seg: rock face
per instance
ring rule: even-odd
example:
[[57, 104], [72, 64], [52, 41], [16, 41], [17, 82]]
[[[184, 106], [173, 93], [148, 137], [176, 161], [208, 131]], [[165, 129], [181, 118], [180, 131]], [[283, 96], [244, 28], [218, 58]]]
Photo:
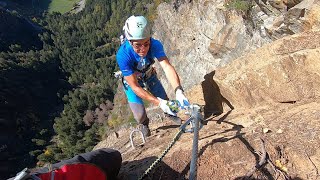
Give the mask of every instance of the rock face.
[[[212, 1], [200, 0], [192, 3], [182, 3], [179, 7], [165, 3], [160, 5], [158, 9], [158, 17], [155, 21], [154, 26], [154, 37], [161, 40], [164, 44], [165, 50], [171, 62], [176, 68], [182, 80], [183, 86], [187, 89], [201, 82], [206, 74], [209, 73], [218, 67], [223, 66], [252, 49], [255, 49], [271, 40], [260, 36], [260, 30], [249, 31], [241, 15], [234, 11], [227, 10], [224, 6], [224, 0]], [[165, 87], [169, 93], [172, 92], [170, 85], [165, 84]], [[166, 78], [162, 78], [162, 82], [166, 82]]]
[[[198, 171], [198, 179], [213, 179], [217, 180], [234, 179], [246, 179], [248, 173], [260, 162], [262, 150], [268, 152], [268, 162], [255, 172], [251, 179], [319, 179], [320, 157], [319, 147], [320, 143], [320, 127], [319, 123], [320, 113], [320, 10], [319, 1], [312, 0], [296, 1], [273, 1], [284, 3], [288, 8], [280, 11], [270, 6], [266, 0], [255, 1], [249, 14], [233, 9], [226, 9], [223, 1], [198, 0], [190, 2], [176, 1], [171, 4], [160, 4], [158, 11], [158, 17], [155, 22], [154, 29], [154, 37], [160, 39], [163, 43], [168, 56], [180, 76], [190, 102], [199, 104], [204, 106], [204, 116], [207, 123], [201, 130], [199, 136]], [[121, 179], [129, 179], [135, 175], [144, 173], [167, 146], [176, 132], [176, 128], [166, 120], [159, 122], [153, 120], [150, 124], [151, 135], [144, 146], [135, 150], [130, 150], [128, 143], [128, 137], [129, 131], [119, 132], [119, 137], [115, 138], [111, 136], [100, 145], [104, 147], [112, 147], [118, 149], [122, 152], [124, 162], [120, 174]], [[189, 173], [192, 134], [186, 134], [180, 138], [150, 177], [154, 179], [185, 179]], [[172, 89], [163, 76], [160, 77], [167, 91], [172, 93]], [[265, 146], [261, 146], [259, 139], [263, 139]], [[149, 108], [148, 114], [151, 118], [153, 112]], [[294, 2], [295, 4], [289, 6], [288, 2]]]
[[303, 0], [268, 0], [268, 1], [272, 7], [274, 7], [278, 9], [289, 9], [291, 8], [302, 1]]
[[303, 33], [280, 39], [234, 61], [226, 67], [218, 69], [214, 78], [219, 86], [223, 96], [231, 102], [234, 106], [243, 107], [254, 107], [262, 104], [266, 104], [301, 101], [307, 99], [320, 98], [320, 66], [318, 57], [320, 57], [320, 31], [308, 31]]
[[275, 15], [276, 14], [271, 14], [268, 16], [262, 16], [263, 26], [273, 39], [278, 39], [290, 35], [301, 32], [313, 28], [318, 25], [314, 24], [314, 22], [318, 22], [319, 14], [318, 10], [320, 5], [313, 0], [305, 0], [294, 6], [287, 11], [284, 11], [283, 13]]
[[[227, 65], [237, 58], [240, 58], [238, 67], [228, 72], [232, 74], [239, 68], [253, 62], [255, 58], [261, 59], [265, 55], [269, 56], [265, 62], [276, 63], [272, 66], [280, 66], [278, 72], [273, 67], [269, 67], [268, 74], [279, 73], [281, 68], [286, 70], [288, 66], [292, 66], [290, 70], [291, 78], [294, 72], [298, 74], [304, 72], [299, 72], [301, 60], [296, 60], [305, 57], [306, 59], [311, 58], [309, 52], [300, 52], [301, 50], [305, 50], [315, 51], [314, 48], [318, 46], [316, 42], [309, 44], [309, 41], [319, 37], [314, 32], [301, 38], [302, 42], [300, 43], [300, 38], [294, 36], [281, 40], [282, 44], [276, 40], [274, 48], [272, 44], [260, 50], [254, 58], [251, 54], [250, 59], [240, 57], [273, 41], [287, 36], [313, 29], [319, 29], [319, 2], [310, 0], [299, 1], [295, 2], [296, 6], [290, 7], [290, 9], [281, 13], [276, 16], [272, 13], [268, 15], [262, 7], [266, 4], [253, 4], [251, 11], [251, 20], [245, 19], [243, 14], [233, 9], [226, 9], [223, 1], [211, 1], [202, 0], [190, 3], [170, 4], [164, 3], [159, 6], [158, 11], [158, 17], [155, 21], [154, 26], [154, 37], [159, 39], [163, 42], [167, 54], [172, 63], [176, 68], [182, 80], [183, 86], [188, 89], [202, 82], [206, 75], [219, 68]], [[172, 95], [172, 87], [167, 83], [166, 79], [162, 74], [161, 78], [167, 91]], [[276, 101], [289, 101], [300, 98], [290, 98], [280, 97]], [[289, 48], [297, 48], [301, 45], [299, 52], [293, 53]], [[260, 72], [262, 78], [270, 78], [264, 72]], [[267, 53], [266, 49], [274, 49], [273, 54]], [[296, 83], [291, 80], [286, 79], [282, 82]], [[290, 92], [297, 87], [288, 86]], [[274, 97], [281, 96], [279, 93], [275, 93]], [[291, 70], [296, 67], [298, 70]], [[285, 51], [290, 54], [285, 55]], [[251, 74], [248, 78], [253, 78]]]
[[[253, 5], [250, 16], [250, 20], [243, 18], [247, 17], [235, 10], [225, 9], [222, 1], [199, 1], [181, 4], [175, 8], [169, 4], [163, 4], [159, 7], [158, 18], [154, 24], [155, 37], [162, 40], [172, 64], [176, 67], [191, 102], [204, 105], [204, 112], [205, 118], [215, 121], [213, 117], [217, 116], [216, 123], [207, 129], [209, 133], [226, 120], [225, 124], [239, 125], [241, 132], [246, 132], [246, 138], [256, 142], [258, 137], [264, 137], [269, 143], [267, 150], [272, 161], [280, 162], [289, 168], [288, 173], [290, 177], [300, 177], [304, 179], [319, 179], [318, 171], [320, 164], [318, 146], [320, 128], [316, 119], [319, 119], [320, 83], [320, 65], [319, 61], [320, 53], [320, 2], [312, 0], [294, 1], [290, 4], [286, 1], [280, 1], [286, 3], [287, 9], [280, 11], [276, 9], [266, 10], [268, 6], [267, 1], [255, 1], [261, 3]], [[225, 161], [228, 167], [238, 157], [224, 156], [230, 151], [234, 151], [240, 147], [238, 143], [227, 141], [228, 147], [214, 147], [206, 152], [216, 151], [213, 156], [222, 155], [213, 161]], [[235, 172], [230, 178], [227, 174], [220, 174], [215, 172], [223, 172], [223, 166], [212, 170], [206, 169], [202, 173], [204, 179], [206, 172], [213, 172], [215, 179], [231, 179], [237, 176]], [[176, 163], [169, 160], [165, 161], [171, 167], [175, 167]], [[242, 167], [235, 166], [236, 172], [240, 172]], [[216, 166], [215, 162], [211, 164], [206, 162], [208, 167]], [[170, 93], [170, 85], [165, 85], [165, 86]], [[207, 156], [203, 159], [213, 160]], [[241, 151], [241, 156], [247, 151]], [[183, 173], [178, 168], [173, 169]], [[261, 131], [267, 127], [268, 131]], [[205, 143], [204, 147], [211, 146]], [[311, 173], [307, 172], [312, 169]]]

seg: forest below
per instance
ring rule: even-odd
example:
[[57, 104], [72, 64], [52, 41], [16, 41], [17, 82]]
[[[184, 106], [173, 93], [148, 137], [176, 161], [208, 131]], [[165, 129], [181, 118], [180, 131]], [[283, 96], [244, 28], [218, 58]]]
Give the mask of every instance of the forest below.
[[[52, 163], [81, 153], [90, 151], [102, 138], [108, 130], [126, 122], [116, 122], [108, 123], [108, 118], [113, 105], [113, 100], [117, 86], [117, 80], [112, 73], [118, 69], [115, 60], [115, 54], [120, 43], [118, 38], [121, 34], [123, 22], [131, 15], [145, 15], [152, 21], [155, 17], [155, 8], [163, 1], [144, 0], [140, 1], [130, 0], [87, 0], [84, 10], [78, 13], [69, 13], [61, 14], [56, 12], [52, 13], [33, 11], [31, 6], [23, 9], [19, 8], [15, 9], [0, 8], [0, 26], [0, 134], [1, 154], [0, 179], [11, 177], [16, 173], [26, 167], [42, 166], [46, 163]], [[23, 5], [16, 1], [18, 8]], [[32, 3], [31, 0], [22, 3]]]

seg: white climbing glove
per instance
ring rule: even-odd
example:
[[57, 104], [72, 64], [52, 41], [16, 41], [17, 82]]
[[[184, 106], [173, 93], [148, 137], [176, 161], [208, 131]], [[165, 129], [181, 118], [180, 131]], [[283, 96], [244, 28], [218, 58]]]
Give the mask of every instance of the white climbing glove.
[[177, 89], [176, 92], [176, 99], [179, 103], [180, 108], [183, 109], [187, 106], [191, 105], [190, 104], [188, 100], [184, 94], [182, 90], [183, 89]]
[[158, 97], [157, 97], [159, 100], [160, 101], [159, 106], [164, 112], [168, 114], [173, 116], [177, 116], [178, 108], [178, 106], [176, 102], [174, 101], [170, 101], [164, 100]]

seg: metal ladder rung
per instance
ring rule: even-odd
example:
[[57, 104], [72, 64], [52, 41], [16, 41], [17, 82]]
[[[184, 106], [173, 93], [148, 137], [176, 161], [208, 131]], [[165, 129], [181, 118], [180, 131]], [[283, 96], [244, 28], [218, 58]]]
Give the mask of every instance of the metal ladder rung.
[[143, 142], [137, 146], [140, 146], [144, 144], [145, 144], [146, 141], [144, 136], [141, 130], [135, 129], [133, 129], [130, 134], [130, 139], [131, 147], [135, 149], [136, 147], [133, 140], [133, 134], [137, 132], [140, 132], [141, 137]]

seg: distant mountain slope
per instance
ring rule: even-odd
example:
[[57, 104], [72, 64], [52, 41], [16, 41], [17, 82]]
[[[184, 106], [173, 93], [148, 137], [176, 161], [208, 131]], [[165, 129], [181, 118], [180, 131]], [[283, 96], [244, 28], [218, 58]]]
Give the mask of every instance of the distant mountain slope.
[[0, 11], [0, 46], [0, 51], [6, 51], [10, 49], [10, 45], [16, 44], [20, 46], [17, 47], [21, 47], [21, 50], [36, 49], [38, 49], [42, 47], [42, 43], [39, 37], [38, 38], [38, 34], [42, 30], [37, 26], [33, 24], [31, 22], [24, 18], [20, 17], [13, 12], [1, 8]]

